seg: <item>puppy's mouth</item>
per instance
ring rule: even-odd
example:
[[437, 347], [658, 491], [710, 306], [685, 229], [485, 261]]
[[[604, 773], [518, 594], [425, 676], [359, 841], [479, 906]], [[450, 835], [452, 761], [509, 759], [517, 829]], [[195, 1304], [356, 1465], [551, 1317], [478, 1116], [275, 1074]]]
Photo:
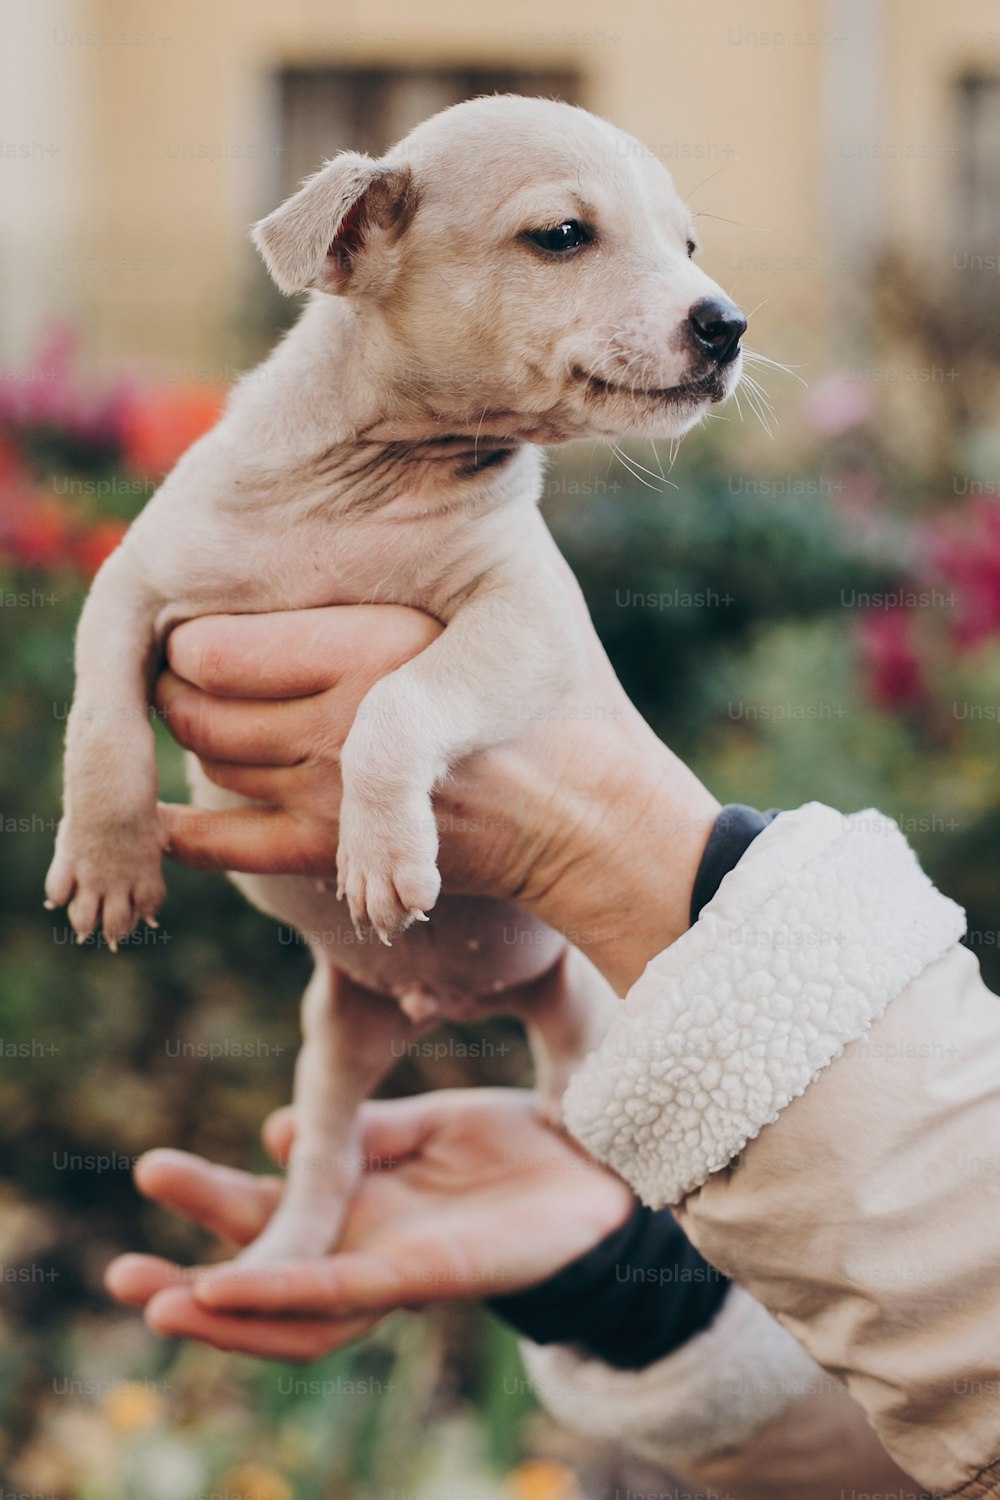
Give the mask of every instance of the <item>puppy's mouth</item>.
[[571, 372], [574, 380], [585, 384], [587, 392], [603, 397], [613, 397], [662, 405], [684, 406], [709, 400], [714, 403], [724, 401], [730, 393], [726, 376], [732, 366], [713, 367], [703, 375], [670, 387], [650, 388], [617, 384], [590, 372], [579, 366], [574, 366]]

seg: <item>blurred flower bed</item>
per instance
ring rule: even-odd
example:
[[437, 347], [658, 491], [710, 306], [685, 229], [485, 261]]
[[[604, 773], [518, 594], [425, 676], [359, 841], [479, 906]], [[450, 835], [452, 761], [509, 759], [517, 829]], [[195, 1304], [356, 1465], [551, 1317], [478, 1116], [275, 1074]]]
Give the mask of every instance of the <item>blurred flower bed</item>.
[[[59, 809], [61, 740], [72, 687], [72, 631], [90, 577], [180, 453], [217, 418], [224, 392], [124, 379], [95, 389], [75, 371], [72, 339], [54, 335], [30, 373], [0, 378], [0, 588], [5, 646], [0, 662], [6, 731], [0, 751], [0, 904], [5, 961], [0, 989], [0, 1126], [5, 1142], [0, 1249], [5, 1294], [0, 1322], [0, 1463], [10, 1489], [72, 1500], [363, 1500], [392, 1493], [460, 1500], [597, 1500], [630, 1482], [622, 1462], [567, 1438], [537, 1413], [510, 1336], [473, 1308], [392, 1320], [362, 1346], [302, 1370], [152, 1340], [137, 1317], [110, 1308], [99, 1278], [113, 1252], [146, 1247], [189, 1261], [207, 1253], [201, 1236], [137, 1199], [129, 1178], [130, 1161], [149, 1146], [170, 1143], [238, 1164], [264, 1164], [252, 1145], [265, 1113], [288, 1098], [307, 960], [298, 945], [243, 903], [224, 880], [172, 867], [163, 924], [112, 957], [93, 943], [74, 950], [63, 915], [43, 913], [40, 892]], [[612, 659], [642, 711], [724, 798], [775, 807], [821, 798], [848, 811], [871, 804], [901, 821], [935, 878], [970, 910], [971, 941], [998, 982], [1000, 654], [1000, 511], [996, 435], [969, 422], [954, 434], [954, 452], [906, 468], [884, 449], [877, 410], [855, 386], [834, 380], [790, 402], [780, 442], [764, 448], [733, 422], [689, 439], [666, 483], [649, 467], [651, 489], [602, 456], [567, 454], [551, 469], [544, 509], [579, 576]], [[394, 1091], [529, 1077], [517, 1028], [497, 1021], [490, 1062], [405, 1060], [393, 1080]], [[179, 757], [163, 736], [161, 767], [166, 794], [183, 796]]]

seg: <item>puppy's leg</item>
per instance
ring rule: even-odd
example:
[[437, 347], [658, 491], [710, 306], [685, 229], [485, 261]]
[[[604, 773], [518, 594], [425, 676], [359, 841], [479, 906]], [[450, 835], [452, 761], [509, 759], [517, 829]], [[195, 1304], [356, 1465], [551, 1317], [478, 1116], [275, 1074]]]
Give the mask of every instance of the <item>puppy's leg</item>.
[[504, 999], [503, 1008], [521, 1016], [526, 1023], [535, 1069], [535, 1086], [542, 1112], [552, 1124], [561, 1124], [561, 1099], [572, 1075], [586, 1056], [601, 1042], [610, 1026], [620, 1002], [599, 972], [578, 950], [568, 947], [550, 970], [531, 985], [518, 991], [509, 1007]]
[[347, 1205], [361, 1172], [360, 1143], [357, 1126], [358, 1108], [393, 1065], [399, 1050], [392, 1045], [413, 1036], [413, 1027], [393, 1000], [359, 987], [318, 955], [317, 967], [303, 997], [303, 1043], [296, 1065], [294, 1095], [297, 1113], [297, 1128], [281, 1202], [265, 1230], [240, 1256], [241, 1261], [260, 1264], [278, 1260], [320, 1257], [336, 1243]]
[[461, 606], [442, 634], [420, 654], [376, 683], [361, 703], [341, 755], [343, 789], [337, 862], [339, 895], [347, 897], [352, 918], [359, 929], [370, 923], [385, 943], [433, 906], [441, 888], [436, 863], [438, 840], [431, 799], [434, 788], [451, 766], [470, 752], [517, 735], [552, 707], [577, 679], [582, 666], [581, 640], [558, 579], [529, 565], [527, 576], [491, 578]]
[[64, 810], [45, 887], [49, 907], [70, 902], [69, 919], [82, 941], [102, 922], [104, 934], [112, 947], [129, 933], [140, 916], [151, 922], [165, 894], [160, 869], [162, 842], [156, 807], [157, 785], [155, 742], [149, 719], [148, 699], [157, 614], [163, 601], [145, 586], [131, 557], [121, 548], [101, 567], [85, 605], [76, 636], [76, 687], [66, 735]]

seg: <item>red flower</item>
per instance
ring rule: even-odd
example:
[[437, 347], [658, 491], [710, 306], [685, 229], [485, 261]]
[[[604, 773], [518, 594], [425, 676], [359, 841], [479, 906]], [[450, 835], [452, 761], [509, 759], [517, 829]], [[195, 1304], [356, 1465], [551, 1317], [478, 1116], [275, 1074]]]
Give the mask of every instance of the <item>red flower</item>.
[[226, 390], [206, 386], [177, 386], [165, 390], [161, 389], [132, 392], [125, 403], [122, 419], [125, 462], [130, 471], [141, 475], [156, 477], [166, 474], [191, 444], [215, 425], [222, 411]]
[[118, 546], [127, 529], [126, 523], [106, 519], [77, 533], [72, 549], [73, 560], [77, 567], [91, 577], [105, 560]]
[[902, 607], [888, 610], [869, 611], [862, 616], [860, 621], [862, 665], [869, 693], [873, 701], [887, 708], [898, 709], [911, 707], [927, 699], [927, 688], [921, 663], [911, 638], [912, 614]]
[[25, 489], [4, 491], [2, 514], [0, 521], [0, 550], [16, 564], [26, 568], [50, 571], [66, 566], [71, 560], [71, 524], [63, 508], [53, 499], [42, 497]]
[[45, 572], [75, 569], [91, 575], [118, 545], [126, 529], [126, 523], [111, 519], [88, 521], [69, 506], [38, 488], [14, 463], [6, 463], [7, 453], [0, 443], [0, 555], [17, 567]]
[[957, 523], [953, 520], [931, 524], [928, 535], [930, 556], [942, 574], [953, 586], [958, 598], [958, 619], [955, 629], [956, 640], [961, 647], [975, 647], [992, 634], [1000, 633], [1000, 503], [987, 499], [978, 499], [970, 505]]
[[15, 446], [0, 436], [0, 493], [6, 492], [7, 487], [13, 485], [20, 475], [19, 457]]

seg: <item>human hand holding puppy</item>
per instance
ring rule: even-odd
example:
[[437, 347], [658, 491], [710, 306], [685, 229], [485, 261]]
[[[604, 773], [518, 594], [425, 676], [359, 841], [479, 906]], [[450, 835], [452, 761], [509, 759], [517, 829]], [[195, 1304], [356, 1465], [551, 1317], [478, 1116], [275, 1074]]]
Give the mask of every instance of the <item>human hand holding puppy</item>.
[[[688, 768], [653, 735], [622, 690], [580, 604], [588, 661], [586, 676], [559, 708], [515, 739], [462, 762], [435, 797], [444, 884], [449, 891], [517, 900], [580, 947], [622, 994], [652, 957], [686, 929], [693, 876], [720, 805]], [[169, 670], [158, 679], [157, 703], [176, 739], [197, 755], [212, 782], [264, 805], [213, 812], [178, 805], [164, 809], [173, 857], [203, 868], [331, 876], [338, 844], [339, 752], [359, 704], [373, 682], [425, 648], [441, 629], [423, 613], [393, 606], [351, 606], [253, 616], [203, 617], [180, 626], [168, 641]]]

